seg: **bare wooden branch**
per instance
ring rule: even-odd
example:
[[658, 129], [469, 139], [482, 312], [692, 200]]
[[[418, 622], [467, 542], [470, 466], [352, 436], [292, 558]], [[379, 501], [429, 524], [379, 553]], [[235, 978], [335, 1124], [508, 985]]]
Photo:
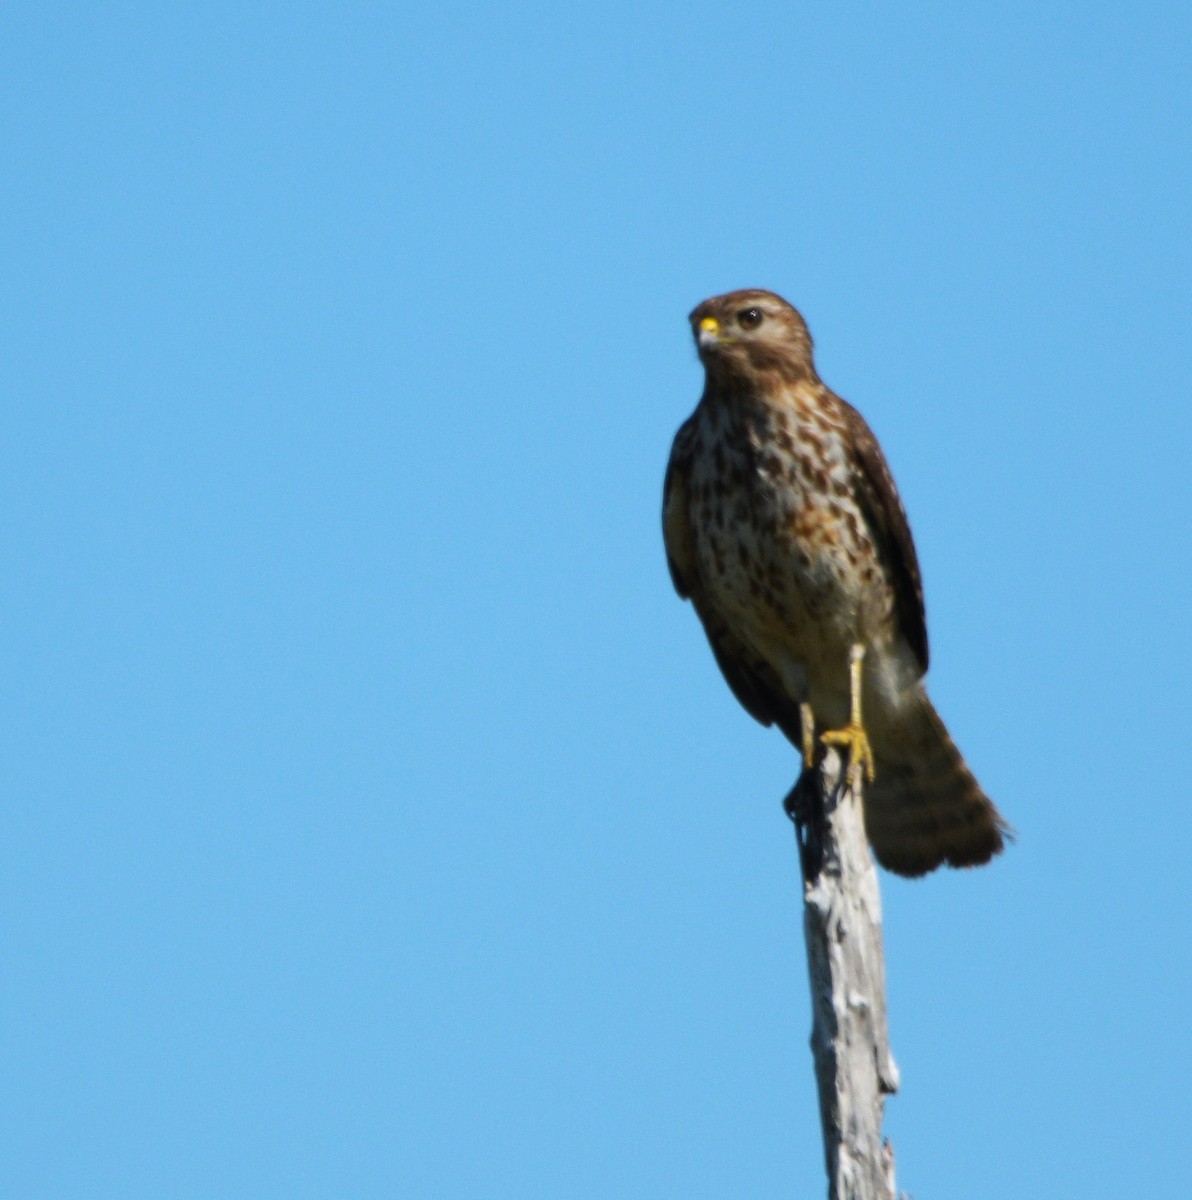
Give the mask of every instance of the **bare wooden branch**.
[[843, 772], [839, 755], [830, 749], [818, 770], [806, 770], [786, 802], [795, 824], [804, 884], [804, 923], [813, 1011], [812, 1048], [816, 1072], [830, 1200], [896, 1200], [893, 1151], [881, 1132], [884, 1098], [898, 1089], [898, 1072], [889, 1050], [880, 897], [877, 874], [865, 837], [859, 771], [850, 781]]

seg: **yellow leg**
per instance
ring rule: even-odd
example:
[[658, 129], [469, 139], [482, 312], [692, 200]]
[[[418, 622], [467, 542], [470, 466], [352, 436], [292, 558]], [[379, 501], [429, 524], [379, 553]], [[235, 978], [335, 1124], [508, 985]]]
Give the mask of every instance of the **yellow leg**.
[[867, 780], [871, 781], [875, 778], [874, 758], [862, 717], [862, 671], [865, 649], [862, 644], [854, 644], [850, 651], [850, 720], [848, 725], [841, 729], [828, 731], [821, 735], [821, 741], [827, 745], [847, 746], [850, 772], [860, 769]]
[[800, 703], [800, 713], [803, 757], [805, 766], [810, 769], [815, 767], [815, 744], [814, 717], [812, 709], [809, 703]]

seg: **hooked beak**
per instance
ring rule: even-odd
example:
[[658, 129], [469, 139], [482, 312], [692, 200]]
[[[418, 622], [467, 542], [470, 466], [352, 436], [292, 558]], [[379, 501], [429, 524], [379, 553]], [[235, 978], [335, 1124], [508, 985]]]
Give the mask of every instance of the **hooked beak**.
[[702, 350], [714, 348], [720, 341], [720, 323], [715, 317], [707, 316], [700, 320], [696, 335], [698, 347]]

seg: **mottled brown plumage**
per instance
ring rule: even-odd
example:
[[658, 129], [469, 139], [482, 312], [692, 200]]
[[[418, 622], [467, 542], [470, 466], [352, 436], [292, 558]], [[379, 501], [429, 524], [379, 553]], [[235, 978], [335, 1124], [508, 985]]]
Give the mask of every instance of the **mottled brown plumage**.
[[707, 375], [703, 397], [675, 438], [664, 486], [664, 540], [675, 590], [693, 602], [722, 673], [741, 704], [762, 724], [776, 724], [796, 746], [802, 742], [799, 704], [810, 702], [819, 732], [849, 721], [849, 650], [858, 643], [866, 649], [863, 683], [865, 723], [876, 760], [876, 777], [865, 789], [866, 829], [879, 862], [899, 874], [920, 875], [942, 864], [964, 866], [984, 863], [1003, 848], [1004, 823], [962, 760], [922, 686], [928, 654], [921, 579], [909, 525], [881, 449], [860, 414], [821, 382], [814, 368], [811, 339], [800, 313], [772, 292], [749, 289], [706, 300], [689, 317]]

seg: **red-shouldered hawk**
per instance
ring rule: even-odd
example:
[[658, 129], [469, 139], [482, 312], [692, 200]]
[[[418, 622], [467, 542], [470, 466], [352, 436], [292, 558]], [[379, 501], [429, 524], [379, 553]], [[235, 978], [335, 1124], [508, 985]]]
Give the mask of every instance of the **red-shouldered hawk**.
[[675, 438], [664, 486], [664, 537], [671, 575], [679, 595], [692, 600], [724, 678], [747, 711], [764, 724], [775, 724], [810, 757], [815, 739], [849, 745], [852, 759], [872, 777], [863, 792], [867, 834], [879, 862], [899, 875], [918, 876], [939, 867], [983, 864], [1002, 849], [1006, 825], [967, 767], [923, 688], [928, 649], [920, 571], [907, 519], [882, 451], [860, 414], [823, 384], [814, 369], [811, 338], [801, 314], [771, 291], [745, 290], [705, 300], [689, 316], [706, 374], [705, 393]]

